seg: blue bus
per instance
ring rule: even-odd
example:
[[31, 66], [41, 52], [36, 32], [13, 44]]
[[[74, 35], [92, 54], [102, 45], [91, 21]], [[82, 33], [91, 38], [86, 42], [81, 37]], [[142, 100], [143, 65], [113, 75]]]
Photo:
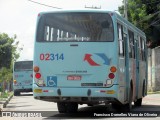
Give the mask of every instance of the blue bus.
[[125, 19], [116, 13], [111, 11], [99, 10], [60, 10], [62, 11], [45, 12], [39, 13], [37, 22], [35, 43], [34, 46], [34, 60], [33, 64], [34, 68], [33, 83], [33, 92], [34, 98], [46, 101], [52, 101], [57, 103], [58, 111], [61, 113], [71, 113], [78, 110], [78, 105], [81, 104], [95, 105], [100, 103], [111, 104], [116, 109], [122, 109], [125, 111], [130, 111], [132, 107], [132, 103], [133, 101], [135, 106], [142, 106], [142, 98], [147, 94], [147, 56], [146, 37], [144, 32], [143, 32]]
[[16, 96], [20, 95], [20, 92], [32, 92], [33, 75], [33, 61], [26, 60], [28, 61], [20, 61], [14, 62], [13, 73], [13, 86], [14, 96]]

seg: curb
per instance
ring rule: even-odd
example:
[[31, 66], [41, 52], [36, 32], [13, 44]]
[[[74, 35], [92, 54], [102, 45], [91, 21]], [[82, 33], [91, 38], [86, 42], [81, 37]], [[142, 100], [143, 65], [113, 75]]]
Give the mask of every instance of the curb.
[[0, 111], [3, 111], [3, 108], [5, 108], [13, 96], [13, 93], [12, 95], [8, 97], [5, 101], [6, 102], [3, 102], [0, 106]]

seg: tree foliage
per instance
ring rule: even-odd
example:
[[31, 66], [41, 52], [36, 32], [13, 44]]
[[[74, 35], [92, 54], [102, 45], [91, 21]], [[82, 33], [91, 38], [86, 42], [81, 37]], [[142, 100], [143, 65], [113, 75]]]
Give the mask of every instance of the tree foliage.
[[17, 49], [22, 50], [22, 48], [18, 48], [18, 47], [19, 42], [15, 42], [16, 36], [16, 35], [12, 38], [7, 35], [6, 33], [2, 33], [1, 35], [0, 33], [0, 83], [3, 83], [4, 81], [8, 82], [12, 80], [12, 71], [13, 61], [14, 61], [19, 58], [19, 53], [16, 51], [19, 50]]
[[0, 83], [2, 83], [3, 81], [10, 82], [8, 81], [12, 80], [12, 69], [8, 69], [4, 67], [2, 69], [1, 67], [0, 74]]
[[[128, 1], [127, 4], [128, 20], [136, 26], [145, 32], [147, 37], [147, 40], [149, 47], [153, 48], [160, 45], [160, 12], [160, 1], [154, 0], [126, 0]], [[123, 4], [120, 8], [119, 6], [119, 11], [123, 16], [124, 12], [124, 7]]]

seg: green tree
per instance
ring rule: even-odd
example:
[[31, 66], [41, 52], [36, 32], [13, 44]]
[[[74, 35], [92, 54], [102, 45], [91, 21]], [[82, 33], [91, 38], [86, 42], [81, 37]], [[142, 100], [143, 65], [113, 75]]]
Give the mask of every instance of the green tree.
[[19, 43], [20, 42], [15, 42], [16, 36], [16, 35], [12, 38], [9, 37], [6, 33], [2, 33], [1, 35], [0, 33], [0, 82], [2, 87], [4, 87], [4, 83], [9, 82], [12, 80], [12, 71], [13, 61], [16, 61], [19, 57], [19, 51], [20, 51], [23, 49], [18, 47]]
[[4, 67], [2, 67], [0, 71], [0, 79], [1, 87], [0, 92], [4, 92], [5, 88], [5, 82], [6, 84], [9, 83], [12, 79], [12, 70], [10, 69], [8, 69]]
[[1, 34], [0, 35], [0, 68], [4, 67], [9, 68], [10, 68], [10, 67], [12, 63], [12, 61], [14, 61], [19, 58], [19, 52], [18, 54], [17, 49], [23, 50], [21, 49], [23, 48], [18, 48], [18, 46], [19, 42], [15, 42], [16, 36], [16, 35], [12, 38], [10, 38], [7, 34], [3, 33]]
[[[147, 37], [147, 42], [150, 43], [149, 46], [150, 47], [152, 48], [157, 46], [160, 45], [159, 41], [160, 36], [159, 31], [160, 33], [160, 1], [154, 0], [126, 0], [128, 1], [127, 8], [128, 16], [128, 20], [136, 26], [145, 32]], [[119, 12], [123, 15], [124, 10], [124, 6], [120, 6], [122, 7], [119, 7]]]

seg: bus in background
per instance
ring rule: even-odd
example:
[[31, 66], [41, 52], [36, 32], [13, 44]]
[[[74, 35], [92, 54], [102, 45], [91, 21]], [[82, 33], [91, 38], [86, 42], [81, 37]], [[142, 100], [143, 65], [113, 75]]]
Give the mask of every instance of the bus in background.
[[78, 110], [78, 104], [84, 104], [93, 105], [101, 103], [111, 103], [116, 110], [121, 108], [125, 111], [130, 111], [132, 107], [132, 103], [133, 101], [135, 106], [141, 106], [142, 102], [142, 98], [146, 95], [147, 87], [147, 55], [146, 38], [145, 34], [139, 29], [115, 12], [100, 10], [60, 10], [62, 11], [46, 12], [38, 14], [35, 43], [34, 48], [34, 60], [33, 64], [34, 68], [33, 77], [33, 92], [34, 98], [46, 101], [52, 101], [57, 103], [57, 106], [60, 113], [71, 113]]
[[14, 94], [15, 96], [20, 95], [20, 92], [32, 92], [33, 75], [33, 61], [16, 61], [18, 62], [14, 62], [13, 73], [13, 86]]

